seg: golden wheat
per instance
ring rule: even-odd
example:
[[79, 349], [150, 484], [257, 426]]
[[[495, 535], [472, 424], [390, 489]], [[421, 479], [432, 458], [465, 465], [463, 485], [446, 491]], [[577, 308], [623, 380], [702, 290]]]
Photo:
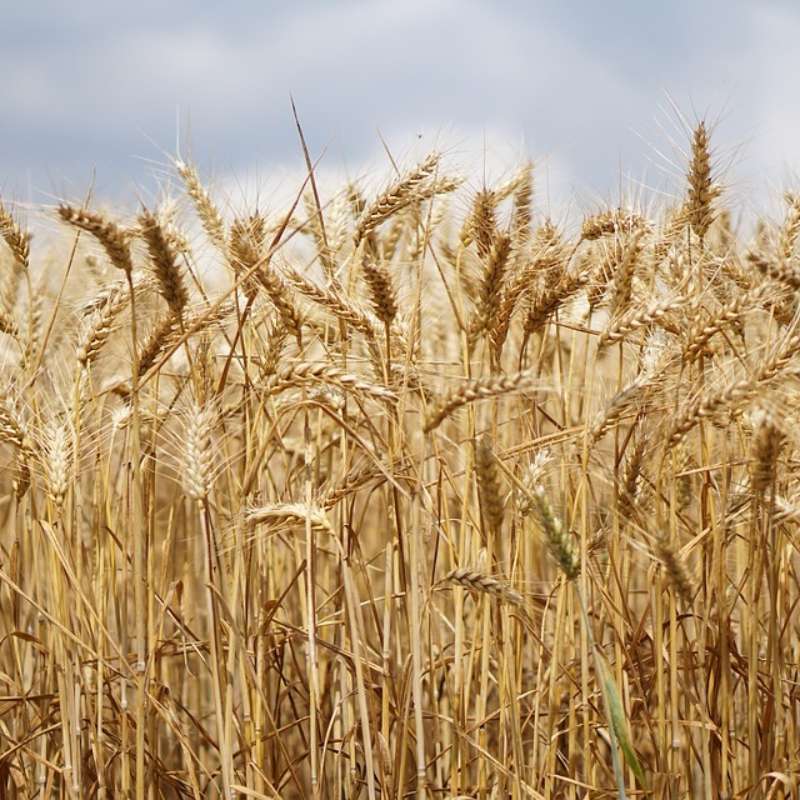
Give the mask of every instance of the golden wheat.
[[[35, 212], [24, 221], [0, 204], [0, 370], [0, 796], [20, 798], [398, 798], [795, 797], [800, 778], [800, 717], [797, 713], [800, 489], [797, 478], [800, 341], [797, 189], [790, 188], [781, 224], [760, 221], [751, 237], [722, 185], [707, 126], [700, 122], [690, 136], [685, 177], [669, 204], [620, 201], [555, 223], [539, 205], [530, 162], [496, 185], [454, 174], [447, 157], [435, 152], [370, 195], [354, 184], [326, 197], [320, 186], [298, 186], [293, 204], [269, 214], [214, 199], [193, 165], [174, 161], [186, 197], [168, 207], [103, 213], [65, 204], [39, 213], [73, 228], [69, 243], [40, 248]], [[204, 239], [195, 248], [181, 235], [198, 216]]]

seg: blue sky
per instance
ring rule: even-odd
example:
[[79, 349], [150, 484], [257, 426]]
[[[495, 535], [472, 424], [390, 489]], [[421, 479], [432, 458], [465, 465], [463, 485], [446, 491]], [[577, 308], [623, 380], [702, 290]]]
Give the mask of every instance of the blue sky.
[[800, 64], [800, 5], [790, 2], [549, 2], [446, 0], [209, 3], [198, 0], [119, 2], [41, 0], [4, 9], [1, 48], [0, 192], [7, 197], [44, 202], [53, 196], [82, 194], [95, 171], [98, 194], [114, 197], [153, 189], [155, 163], [175, 152], [178, 129], [202, 169], [217, 176], [264, 176], [302, 163], [288, 98], [292, 92], [314, 154], [325, 148], [325, 167], [356, 172], [383, 159], [378, 129], [398, 155], [439, 144], [459, 159], [477, 156], [499, 170], [526, 154], [540, 162], [551, 190], [590, 199], [615, 197], [621, 174], [659, 188], [683, 134], [668, 98], [692, 121], [702, 114], [716, 122], [715, 139], [723, 162], [734, 161], [728, 177], [736, 190], [751, 186], [781, 188], [800, 172], [800, 110], [796, 78]]

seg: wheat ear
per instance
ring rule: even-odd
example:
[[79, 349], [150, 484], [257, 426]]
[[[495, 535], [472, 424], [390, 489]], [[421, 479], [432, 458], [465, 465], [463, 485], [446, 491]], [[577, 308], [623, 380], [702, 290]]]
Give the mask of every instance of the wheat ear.
[[61, 218], [69, 224], [92, 235], [104, 248], [112, 264], [119, 269], [130, 275], [133, 269], [130, 248], [131, 232], [99, 213], [73, 207], [69, 205], [64, 204], [59, 207], [58, 212]]
[[487, 377], [469, 381], [460, 388], [442, 399], [439, 404], [428, 416], [424, 426], [424, 432], [428, 433], [436, 428], [456, 410], [468, 404], [485, 398], [496, 397], [518, 391], [522, 391], [532, 386], [535, 381], [535, 375], [530, 371], [523, 371], [510, 375], [491, 375]]

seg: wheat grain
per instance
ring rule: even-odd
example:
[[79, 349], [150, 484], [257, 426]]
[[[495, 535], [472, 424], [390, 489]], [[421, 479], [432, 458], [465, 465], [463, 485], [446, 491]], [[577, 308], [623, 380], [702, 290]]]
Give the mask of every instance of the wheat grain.
[[285, 524], [294, 525], [304, 525], [306, 520], [310, 520], [312, 528], [322, 529], [332, 533], [333, 529], [325, 513], [322, 509], [299, 503], [279, 503], [273, 505], [248, 508], [245, 513], [245, 520], [252, 525], [268, 524], [277, 525]]
[[16, 264], [24, 270], [28, 270], [30, 258], [30, 244], [32, 236], [30, 232], [24, 230], [0, 201], [0, 235], [5, 241], [15, 259]]
[[680, 308], [688, 302], [686, 296], [682, 296], [654, 303], [643, 309], [632, 309], [617, 320], [598, 337], [597, 343], [598, 349], [602, 348], [610, 344], [623, 340], [630, 334], [643, 327], [649, 326], [657, 322], [670, 313]]
[[285, 366], [266, 381], [263, 388], [267, 394], [275, 394], [307, 382], [318, 382], [327, 383], [336, 387], [362, 394], [391, 403], [397, 402], [397, 395], [387, 387], [366, 381], [357, 375], [328, 364], [306, 362]]
[[497, 468], [495, 464], [495, 456], [489, 439], [485, 436], [478, 440], [475, 450], [475, 465], [476, 477], [482, 509], [488, 526], [492, 531], [495, 537], [499, 536], [502, 527], [504, 514], [504, 507]]
[[221, 252], [225, 252], [226, 246], [225, 224], [222, 215], [213, 202], [210, 195], [202, 183], [195, 167], [177, 158], [175, 162], [175, 168], [185, 184], [187, 193], [194, 203], [197, 214], [206, 233], [209, 238]]
[[438, 405], [427, 417], [424, 428], [424, 432], [428, 433], [436, 428], [455, 411], [463, 406], [478, 400], [505, 395], [512, 392], [521, 391], [531, 388], [535, 380], [535, 376], [530, 371], [523, 371], [510, 375], [494, 375], [468, 382], [459, 389], [443, 398]]
[[99, 213], [77, 208], [64, 204], [59, 207], [58, 212], [62, 220], [81, 230], [88, 232], [103, 246], [111, 262], [115, 267], [124, 271], [129, 276], [133, 269], [130, 250], [130, 244], [131, 232]]
[[398, 312], [397, 300], [390, 276], [384, 264], [380, 264], [367, 256], [364, 260], [362, 267], [364, 279], [370, 291], [370, 298], [377, 318], [387, 326], [391, 325]]
[[483, 573], [475, 569], [467, 568], [459, 568], [451, 571], [445, 577], [445, 581], [459, 585], [471, 590], [492, 595], [515, 606], [524, 607], [525, 602], [523, 597], [506, 583]]
[[662, 537], [656, 537], [656, 555], [661, 560], [671, 585], [684, 605], [688, 608], [692, 603], [693, 594], [691, 577], [682, 557], [669, 541]]
[[435, 152], [428, 155], [425, 160], [390, 187], [361, 212], [359, 221], [354, 234], [354, 241], [356, 248], [364, 238], [390, 217], [417, 199], [418, 193], [423, 183], [429, 180], [435, 173], [440, 160], [440, 155]]
[[212, 404], [201, 405], [194, 402], [187, 411], [184, 435], [184, 468], [183, 472], [185, 489], [188, 496], [198, 501], [206, 501], [213, 485], [214, 451], [212, 437], [216, 416], [216, 409]]
[[188, 295], [177, 259], [177, 255], [170, 240], [156, 216], [146, 209], [140, 213], [138, 218], [141, 234], [146, 242], [155, 277], [158, 283], [161, 293], [170, 309], [174, 315], [180, 316], [188, 301]]
[[689, 188], [687, 203], [687, 218], [690, 225], [695, 234], [702, 239], [706, 234], [714, 217], [714, 213], [712, 205], [718, 193], [717, 188], [712, 184], [711, 161], [708, 136], [705, 124], [702, 120], [693, 131], [691, 160], [688, 178]]

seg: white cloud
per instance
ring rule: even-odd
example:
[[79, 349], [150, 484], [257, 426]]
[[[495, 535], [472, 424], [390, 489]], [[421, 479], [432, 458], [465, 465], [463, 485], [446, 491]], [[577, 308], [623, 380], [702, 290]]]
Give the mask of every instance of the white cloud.
[[12, 78], [0, 83], [0, 99], [6, 114], [5, 142], [0, 155], [0, 183], [30, 171], [43, 184], [42, 163], [51, 175], [88, 179], [94, 162], [102, 164], [101, 183], [108, 186], [125, 174], [143, 182], [146, 169], [131, 154], [160, 159], [159, 147], [174, 148], [177, 111], [190, 119], [192, 151], [201, 163], [235, 176], [258, 169], [263, 175], [302, 161], [287, 99], [292, 92], [313, 152], [328, 148], [323, 167], [358, 171], [385, 164], [378, 141], [377, 128], [403, 156], [423, 133], [421, 147], [439, 142], [456, 155], [482, 158], [484, 133], [492, 152], [513, 150], [498, 159], [498, 170], [528, 155], [549, 165], [552, 196], [612, 197], [621, 173], [639, 175], [653, 151], [631, 131], [670, 149], [650, 121], [668, 89], [682, 108], [728, 112], [719, 133], [723, 141], [751, 140], [742, 172], [751, 175], [773, 164], [795, 161], [800, 154], [800, 115], [792, 103], [799, 17], [788, 4], [731, 5], [717, 38], [702, 37], [703, 8], [691, 23], [684, 21], [682, 7], [650, 12], [662, 27], [648, 65], [631, 25], [647, 17], [641, 10], [622, 26], [596, 11], [579, 16], [558, 4], [443, 0], [308, 3], [291, 6], [247, 2], [217, 11], [208, 3], [164, 5], [149, 1], [143, 13], [128, 13], [119, 20], [89, 1], [75, 15], [54, 1], [44, 5], [35, 38], [0, 51], [0, 69]]
[[752, 60], [758, 100], [752, 134], [752, 155], [759, 165], [772, 179], [787, 178], [800, 154], [800, 106], [796, 101], [796, 76], [800, 67], [800, 55], [797, 49], [797, 42], [800, 38], [800, 15], [795, 11], [773, 6], [753, 15], [755, 49]]

